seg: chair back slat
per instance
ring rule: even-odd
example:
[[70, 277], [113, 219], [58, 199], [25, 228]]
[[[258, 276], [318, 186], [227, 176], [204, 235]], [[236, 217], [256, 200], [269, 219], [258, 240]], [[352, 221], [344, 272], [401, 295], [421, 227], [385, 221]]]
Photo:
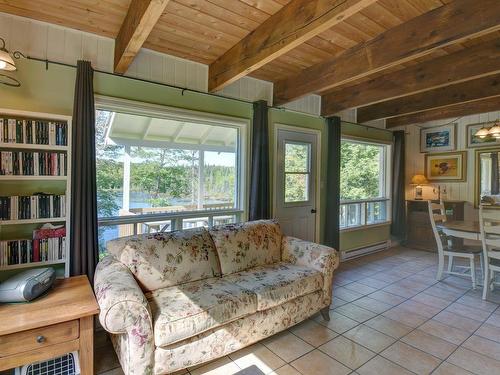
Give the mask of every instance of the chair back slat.
[[[437, 247], [440, 258], [444, 256], [444, 251], [443, 240], [441, 234], [436, 225], [436, 222], [446, 222], [445, 207], [441, 200], [440, 204], [434, 203], [428, 200], [428, 208], [430, 220], [431, 225], [436, 242]], [[439, 210], [439, 213], [434, 212]]]
[[486, 244], [487, 245], [496, 248], [500, 249], [500, 239], [485, 238], [484, 240]]
[[488, 225], [484, 225], [484, 232], [487, 234], [495, 234], [500, 235], [500, 225], [494, 225], [496, 226]]
[[496, 209], [488, 209], [480, 205], [479, 210], [479, 219], [482, 245], [483, 249], [483, 255], [488, 265], [490, 259], [495, 259], [500, 260], [500, 251], [495, 251], [492, 249], [500, 250], [500, 211]]

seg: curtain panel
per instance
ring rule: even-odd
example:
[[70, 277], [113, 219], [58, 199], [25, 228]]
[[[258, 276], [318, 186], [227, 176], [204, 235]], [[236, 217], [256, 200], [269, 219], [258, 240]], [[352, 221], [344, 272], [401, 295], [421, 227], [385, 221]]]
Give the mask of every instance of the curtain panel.
[[271, 210], [270, 204], [270, 183], [269, 170], [270, 166], [269, 153], [269, 137], [268, 114], [268, 107], [266, 101], [262, 100], [253, 103], [253, 119], [252, 132], [250, 189], [249, 200], [249, 220], [269, 219]]
[[70, 238], [70, 275], [87, 275], [91, 283], [93, 282], [95, 268], [98, 261], [98, 237], [97, 214], [96, 182], [95, 147], [95, 116], [93, 82], [93, 71], [90, 61], [78, 61], [75, 88], [72, 128], [72, 168]]
[[334, 116], [326, 119], [327, 129], [327, 163], [326, 186], [326, 206], [324, 234], [324, 244], [340, 251], [339, 213], [340, 207], [340, 178], [341, 144], [341, 121], [340, 117]]
[[394, 144], [393, 149], [392, 172], [392, 212], [391, 235], [402, 240], [405, 236], [406, 232], [405, 195], [405, 132], [401, 130], [393, 132], [393, 140]]

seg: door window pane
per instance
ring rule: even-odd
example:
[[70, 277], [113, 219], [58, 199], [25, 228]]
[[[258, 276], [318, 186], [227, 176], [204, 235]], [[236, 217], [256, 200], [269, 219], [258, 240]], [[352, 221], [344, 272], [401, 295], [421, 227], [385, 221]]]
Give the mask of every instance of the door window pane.
[[298, 172], [309, 173], [310, 144], [289, 143], [285, 143], [285, 173], [290, 172]]
[[295, 202], [299, 202], [308, 201], [309, 191], [308, 180], [309, 176], [308, 174], [295, 173], [291, 174], [285, 174], [285, 203]]

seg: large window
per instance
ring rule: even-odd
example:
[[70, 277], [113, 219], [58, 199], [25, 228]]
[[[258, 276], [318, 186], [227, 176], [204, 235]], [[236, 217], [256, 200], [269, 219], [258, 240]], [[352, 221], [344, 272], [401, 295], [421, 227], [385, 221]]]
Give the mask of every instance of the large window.
[[143, 113], [126, 113], [107, 108], [96, 110], [96, 161], [100, 251], [104, 254], [107, 241], [114, 238], [141, 233], [148, 233], [222, 224], [238, 221], [242, 213], [241, 169], [242, 163], [241, 149], [243, 128], [237, 124], [232, 124], [225, 120], [219, 123], [212, 118], [205, 120], [198, 116], [194, 118], [177, 118], [173, 115], [162, 117], [157, 112], [150, 115]]
[[390, 178], [389, 174], [390, 146], [386, 144], [358, 141], [344, 138], [341, 142], [341, 166], [340, 197], [341, 201], [340, 212], [340, 225], [341, 229], [384, 223], [390, 220], [389, 213], [390, 195], [389, 184]]

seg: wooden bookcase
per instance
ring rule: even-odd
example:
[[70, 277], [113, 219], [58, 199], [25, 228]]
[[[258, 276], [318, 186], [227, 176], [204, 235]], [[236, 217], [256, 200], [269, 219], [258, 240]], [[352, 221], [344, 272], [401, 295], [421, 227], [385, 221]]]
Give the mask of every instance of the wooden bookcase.
[[57, 122], [63, 122], [67, 123], [66, 146], [57, 145], [12, 143], [2, 143], [0, 137], [0, 151], [10, 151], [57, 152], [66, 154], [66, 176], [15, 175], [0, 175], [0, 196], [9, 196], [30, 195], [40, 191], [51, 194], [65, 195], [66, 200], [65, 209], [66, 213], [65, 217], [9, 220], [0, 220], [0, 241], [31, 239], [33, 235], [33, 231], [46, 223], [51, 223], [55, 225], [66, 225], [66, 237], [64, 253], [64, 259], [35, 262], [0, 266], [0, 281], [12, 273], [22, 269], [46, 266], [50, 265], [56, 267], [58, 277], [69, 277], [69, 263], [70, 255], [69, 248], [71, 232], [70, 228], [71, 170], [71, 134], [72, 128], [71, 117], [45, 113], [13, 110], [0, 108], [0, 119], [11, 118], [26, 120], [43, 120]]

